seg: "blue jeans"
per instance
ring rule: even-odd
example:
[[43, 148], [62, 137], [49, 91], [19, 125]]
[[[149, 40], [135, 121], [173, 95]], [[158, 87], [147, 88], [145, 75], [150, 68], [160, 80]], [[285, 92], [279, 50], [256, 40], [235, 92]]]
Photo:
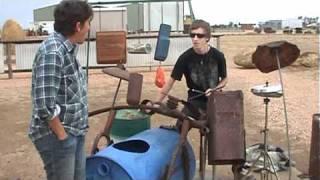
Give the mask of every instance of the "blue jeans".
[[86, 156], [84, 148], [85, 136], [74, 136], [68, 133], [68, 137], [64, 140], [60, 141], [54, 134], [50, 134], [35, 141], [34, 144], [40, 155], [44, 164], [44, 168], [46, 172], [48, 180], [85, 180], [85, 170]]

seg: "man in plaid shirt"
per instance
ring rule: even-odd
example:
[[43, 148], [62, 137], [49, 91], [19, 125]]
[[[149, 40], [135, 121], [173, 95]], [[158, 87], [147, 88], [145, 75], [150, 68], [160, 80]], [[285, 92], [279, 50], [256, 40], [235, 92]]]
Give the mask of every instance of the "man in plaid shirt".
[[54, 26], [55, 32], [48, 37], [41, 45], [37, 53], [33, 64], [32, 81], [32, 102], [33, 108], [31, 121], [29, 129], [29, 135], [40, 155], [42, 159], [48, 180], [79, 180], [85, 179], [85, 152], [84, 148], [85, 136], [88, 126], [87, 84], [86, 80], [86, 76], [79, 62], [76, 58], [77, 49], [77, 45], [84, 42], [90, 27], [90, 22], [93, 15], [92, 9], [85, 1], [75, 0], [64, 0], [57, 5], [54, 11], [54, 15], [55, 21]]

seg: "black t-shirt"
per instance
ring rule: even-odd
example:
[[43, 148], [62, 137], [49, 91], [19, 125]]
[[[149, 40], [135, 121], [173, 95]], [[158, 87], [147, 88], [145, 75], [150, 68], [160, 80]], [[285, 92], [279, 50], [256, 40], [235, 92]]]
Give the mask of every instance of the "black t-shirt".
[[172, 78], [180, 81], [184, 74], [186, 81], [188, 89], [189, 87], [188, 96], [189, 98], [199, 94], [190, 90], [193, 89], [205, 92], [209, 88], [215, 88], [221, 80], [227, 76], [226, 67], [226, 63], [225, 58], [223, 53], [212, 47], [210, 49], [206, 54], [202, 55], [198, 54], [191, 48], [184, 52], [178, 59], [171, 74]]

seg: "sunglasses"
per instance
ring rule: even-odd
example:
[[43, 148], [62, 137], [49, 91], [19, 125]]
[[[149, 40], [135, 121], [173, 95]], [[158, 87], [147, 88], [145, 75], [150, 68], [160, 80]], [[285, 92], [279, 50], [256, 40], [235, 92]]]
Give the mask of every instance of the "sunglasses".
[[198, 38], [203, 38], [207, 35], [203, 34], [195, 33], [190, 33], [190, 37], [193, 38], [195, 38], [196, 35]]

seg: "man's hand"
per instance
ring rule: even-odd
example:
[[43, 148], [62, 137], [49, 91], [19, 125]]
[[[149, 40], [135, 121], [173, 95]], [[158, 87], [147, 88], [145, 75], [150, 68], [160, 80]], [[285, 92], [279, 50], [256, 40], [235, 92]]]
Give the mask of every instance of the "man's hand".
[[213, 91], [215, 91], [215, 89], [212, 89], [210, 88], [206, 90], [205, 93], [205, 94], [207, 97], [210, 96]]
[[63, 140], [67, 138], [68, 136], [68, 135], [65, 130], [58, 116], [55, 117], [51, 120], [49, 122], [49, 126], [55, 135], [57, 136], [58, 140]]
[[64, 131], [63, 132], [58, 135], [59, 134], [56, 134], [59, 141], [60, 140], [61, 141], [67, 139], [68, 138], [68, 134]]
[[205, 91], [205, 94], [207, 97], [211, 95], [212, 92], [217, 91], [221, 91], [223, 87], [220, 87], [218, 86], [214, 88], [210, 88]]

